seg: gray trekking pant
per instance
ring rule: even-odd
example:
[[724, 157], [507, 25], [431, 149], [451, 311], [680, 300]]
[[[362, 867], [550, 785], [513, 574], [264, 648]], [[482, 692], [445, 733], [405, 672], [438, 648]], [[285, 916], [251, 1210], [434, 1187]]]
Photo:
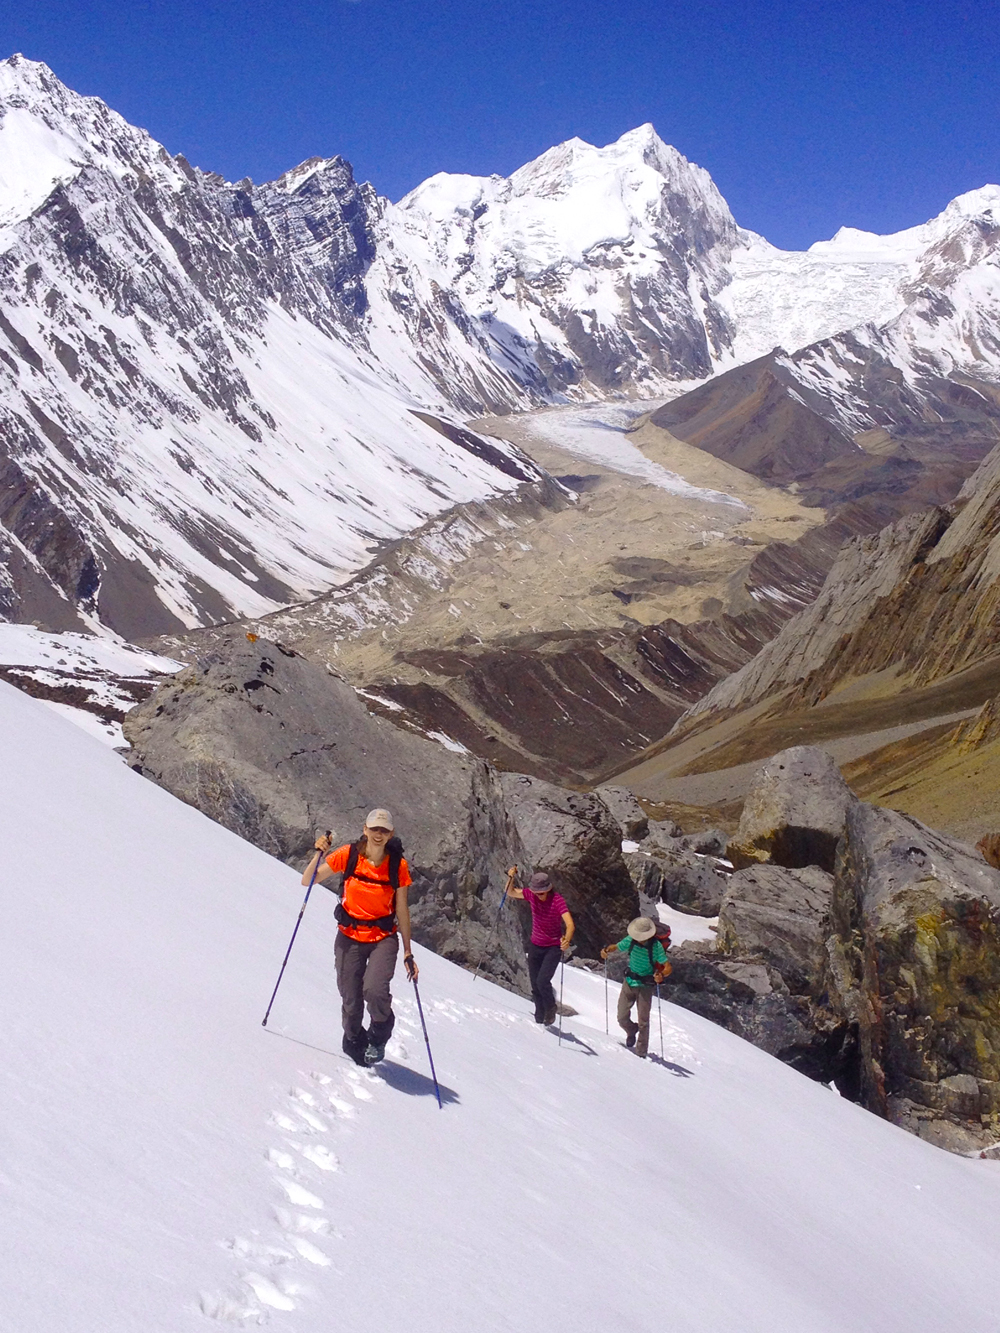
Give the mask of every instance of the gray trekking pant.
[[[617, 1022], [629, 1036], [638, 1033], [634, 1049], [637, 1055], [643, 1056], [647, 1055], [651, 1006], [654, 989], [653, 985], [632, 986], [624, 980], [619, 997], [617, 1009]], [[637, 1003], [638, 1024], [631, 1019], [632, 1006]]]
[[359, 1041], [363, 1029], [365, 1004], [370, 1017], [369, 1039], [373, 1044], [382, 1045], [388, 1040], [394, 1025], [390, 987], [399, 949], [399, 936], [395, 933], [375, 943], [360, 943], [338, 930], [335, 946], [335, 958], [338, 989], [342, 999], [342, 1019], [345, 1038], [352, 1042]]

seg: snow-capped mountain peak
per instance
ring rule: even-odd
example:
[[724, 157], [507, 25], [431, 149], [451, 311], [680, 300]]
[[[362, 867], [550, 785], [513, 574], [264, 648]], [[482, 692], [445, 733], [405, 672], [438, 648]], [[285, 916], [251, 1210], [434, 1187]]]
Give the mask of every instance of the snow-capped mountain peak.
[[26, 218], [47, 199], [56, 185], [69, 182], [88, 166], [95, 166], [122, 180], [140, 167], [155, 179], [159, 188], [181, 189], [185, 178], [179, 165], [144, 131], [132, 126], [97, 97], [84, 97], [68, 89], [45, 64], [16, 55], [0, 62], [0, 228]]

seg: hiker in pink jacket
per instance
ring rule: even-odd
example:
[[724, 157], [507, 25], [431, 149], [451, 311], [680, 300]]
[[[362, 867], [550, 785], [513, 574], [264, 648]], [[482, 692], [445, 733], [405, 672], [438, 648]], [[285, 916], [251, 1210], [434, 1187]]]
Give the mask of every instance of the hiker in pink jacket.
[[[535, 1007], [535, 1022], [541, 1024], [555, 1023], [557, 1009], [552, 979], [560, 960], [569, 949], [575, 929], [573, 920], [563, 896], [554, 890], [547, 873], [535, 872], [524, 890], [513, 887], [509, 889], [509, 897], [528, 901], [532, 914], [532, 931], [527, 958], [532, 997]], [[516, 872], [516, 868], [511, 868], [511, 879]]]

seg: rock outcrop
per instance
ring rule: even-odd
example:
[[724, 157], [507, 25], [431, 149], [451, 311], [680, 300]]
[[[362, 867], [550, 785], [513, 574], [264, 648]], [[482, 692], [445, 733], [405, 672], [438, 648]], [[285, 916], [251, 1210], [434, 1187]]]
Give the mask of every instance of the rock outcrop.
[[569, 791], [539, 779], [519, 774], [502, 774], [499, 780], [519, 837], [534, 868], [548, 873], [556, 889], [564, 896], [576, 924], [575, 944], [584, 958], [596, 958], [604, 945], [623, 936], [629, 921], [639, 914], [639, 897], [621, 853], [621, 827], [599, 796]]
[[671, 952], [675, 967], [669, 996], [676, 1002], [726, 1027], [809, 1076], [827, 1082], [849, 1076], [854, 1050], [854, 1037], [848, 1018], [829, 1002], [824, 981], [825, 945], [831, 928], [832, 876], [819, 868], [790, 869], [771, 864], [760, 864], [734, 873], [727, 884], [720, 909], [716, 944], [687, 944]]
[[[126, 717], [124, 729], [132, 748], [127, 760], [136, 770], [272, 855], [296, 865], [305, 861], [317, 830], [331, 828], [336, 842], [356, 837], [371, 806], [388, 805], [404, 843], [414, 882], [410, 897], [415, 938], [463, 965], [477, 962], [497, 911], [508, 865], [532, 866], [508, 809], [498, 774], [487, 763], [402, 731], [368, 712], [353, 688], [291, 650], [261, 639], [252, 644], [235, 632], [220, 650], [182, 672]], [[504, 912], [483, 969], [500, 981], [521, 987], [526, 979], [521, 924]]]
[[972, 847], [933, 831], [909, 816], [863, 803], [850, 794], [828, 756], [814, 748], [796, 747], [772, 757], [759, 773], [735, 846], [746, 867], [732, 874], [721, 905], [716, 945], [685, 945], [675, 951], [671, 998], [737, 1033], [816, 1078], [835, 1081], [845, 1095], [931, 1142], [957, 1152], [985, 1148], [1000, 1138], [1000, 874]]
[[758, 958], [720, 957], [712, 945], [687, 943], [670, 951], [673, 972], [664, 993], [670, 1000], [714, 1022], [778, 1058], [805, 1075], [824, 1082], [843, 1077], [850, 1064], [851, 1030], [841, 1015], [813, 1001], [809, 995], [792, 993], [777, 969]]
[[830, 933], [834, 876], [815, 866], [794, 870], [771, 864], [761, 864], [736, 872], [730, 879], [720, 909], [717, 940], [720, 953], [745, 957], [754, 956], [777, 971], [792, 994], [808, 994], [824, 971], [826, 940]]
[[859, 1098], [866, 1107], [944, 1147], [968, 1151], [995, 1141], [1000, 1131], [1000, 875], [969, 846], [930, 830], [909, 816], [859, 803], [848, 811], [846, 833], [839, 854], [834, 901], [836, 935], [830, 949], [830, 979], [844, 1012], [857, 1027], [859, 1052]]
[[595, 793], [607, 807], [620, 826], [622, 838], [626, 840], [642, 841], [649, 832], [649, 818], [630, 789], [625, 787], [608, 784], [595, 788]]
[[817, 866], [832, 872], [837, 843], [844, 829], [847, 810], [856, 800], [844, 781], [835, 762], [827, 752], [816, 747], [800, 746], [779, 752], [759, 768], [747, 795], [736, 836], [728, 846], [727, 857], [738, 868], [764, 861], [791, 868]]

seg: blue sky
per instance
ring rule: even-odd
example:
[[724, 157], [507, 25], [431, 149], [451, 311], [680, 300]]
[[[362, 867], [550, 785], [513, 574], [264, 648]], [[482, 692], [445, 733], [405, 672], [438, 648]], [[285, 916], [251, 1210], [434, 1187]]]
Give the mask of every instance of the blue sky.
[[1000, 178], [1000, 3], [890, 3], [671, 0], [277, 0], [0, 0], [0, 52], [45, 60], [70, 87], [98, 96], [192, 162], [232, 178], [270, 179], [308, 156], [342, 154], [384, 194], [396, 199], [436, 170], [504, 174], [573, 134], [600, 145], [650, 120], [664, 138], [710, 171], [739, 221], [787, 248], [801, 248], [846, 224], [886, 233], [935, 215], [957, 193]]

